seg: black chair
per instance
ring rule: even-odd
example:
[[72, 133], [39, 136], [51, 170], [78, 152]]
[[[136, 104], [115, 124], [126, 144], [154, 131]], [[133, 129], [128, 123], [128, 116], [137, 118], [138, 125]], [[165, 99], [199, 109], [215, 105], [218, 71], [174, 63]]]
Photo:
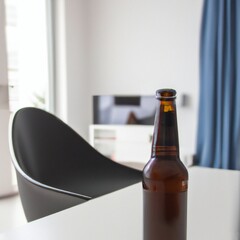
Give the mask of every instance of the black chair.
[[12, 117], [10, 124], [10, 131], [9, 142], [11, 155], [16, 171], [19, 191], [23, 207], [27, 220], [31, 221], [48, 215], [112, 192], [136, 183], [141, 181], [142, 177], [142, 172], [132, 168], [121, 165], [113, 161], [102, 155], [92, 147], [80, 136], [66, 124], [53, 115], [45, 111], [35, 108], [23, 108], [16, 112]]

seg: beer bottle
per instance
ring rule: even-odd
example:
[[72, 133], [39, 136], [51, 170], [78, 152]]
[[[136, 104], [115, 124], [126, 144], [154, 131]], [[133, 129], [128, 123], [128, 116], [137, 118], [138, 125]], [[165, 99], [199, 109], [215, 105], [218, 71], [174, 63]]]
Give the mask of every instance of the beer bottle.
[[144, 227], [144, 240], [186, 240], [187, 216], [187, 200], [188, 174], [187, 170], [180, 160], [179, 155], [178, 129], [177, 125], [176, 106], [175, 102], [176, 96], [176, 91], [172, 89], [161, 89], [156, 91], [157, 107], [155, 118], [154, 129], [152, 144], [151, 158], [143, 169], [143, 177]]

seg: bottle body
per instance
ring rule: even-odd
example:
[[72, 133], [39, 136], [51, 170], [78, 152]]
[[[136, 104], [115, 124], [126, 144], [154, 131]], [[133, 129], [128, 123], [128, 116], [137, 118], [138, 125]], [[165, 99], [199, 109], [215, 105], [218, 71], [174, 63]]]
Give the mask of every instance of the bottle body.
[[[170, 101], [163, 103], [160, 100], [160, 106], [156, 113], [151, 159], [146, 165], [143, 171], [143, 191], [144, 225], [144, 240], [186, 240], [187, 218], [187, 199], [188, 173], [185, 167], [179, 159], [178, 138], [177, 132], [176, 109], [174, 103]], [[173, 108], [167, 107], [164, 113], [164, 104], [168, 106], [173, 106]], [[174, 110], [173, 114], [171, 110]]]
[[144, 221], [144, 240], [186, 240], [187, 214], [187, 183], [188, 179], [186, 169], [179, 160], [161, 159], [151, 159], [144, 169], [143, 186]]

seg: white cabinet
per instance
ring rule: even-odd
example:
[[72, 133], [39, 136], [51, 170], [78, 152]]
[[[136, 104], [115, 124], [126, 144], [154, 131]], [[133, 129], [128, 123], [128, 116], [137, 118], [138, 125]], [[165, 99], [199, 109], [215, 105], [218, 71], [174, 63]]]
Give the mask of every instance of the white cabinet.
[[[140, 169], [145, 165], [150, 158], [153, 130], [153, 126], [139, 125], [90, 125], [90, 144], [101, 153], [115, 161]], [[180, 158], [187, 167], [192, 165], [193, 153], [189, 151], [187, 147], [180, 145]]]
[[90, 125], [90, 144], [96, 149], [104, 155], [116, 161], [130, 165], [136, 166], [139, 165], [140, 167], [145, 165], [150, 158], [152, 137], [153, 131], [153, 126], [133, 125]]

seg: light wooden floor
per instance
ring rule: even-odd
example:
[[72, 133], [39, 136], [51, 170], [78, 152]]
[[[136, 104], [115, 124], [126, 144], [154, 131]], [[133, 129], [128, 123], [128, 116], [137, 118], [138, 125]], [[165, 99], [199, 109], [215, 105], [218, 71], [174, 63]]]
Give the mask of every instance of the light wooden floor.
[[19, 195], [18, 194], [16, 195], [4, 198], [0, 198], [0, 232], [3, 232], [22, 225], [26, 223], [27, 223], [22, 207]]

